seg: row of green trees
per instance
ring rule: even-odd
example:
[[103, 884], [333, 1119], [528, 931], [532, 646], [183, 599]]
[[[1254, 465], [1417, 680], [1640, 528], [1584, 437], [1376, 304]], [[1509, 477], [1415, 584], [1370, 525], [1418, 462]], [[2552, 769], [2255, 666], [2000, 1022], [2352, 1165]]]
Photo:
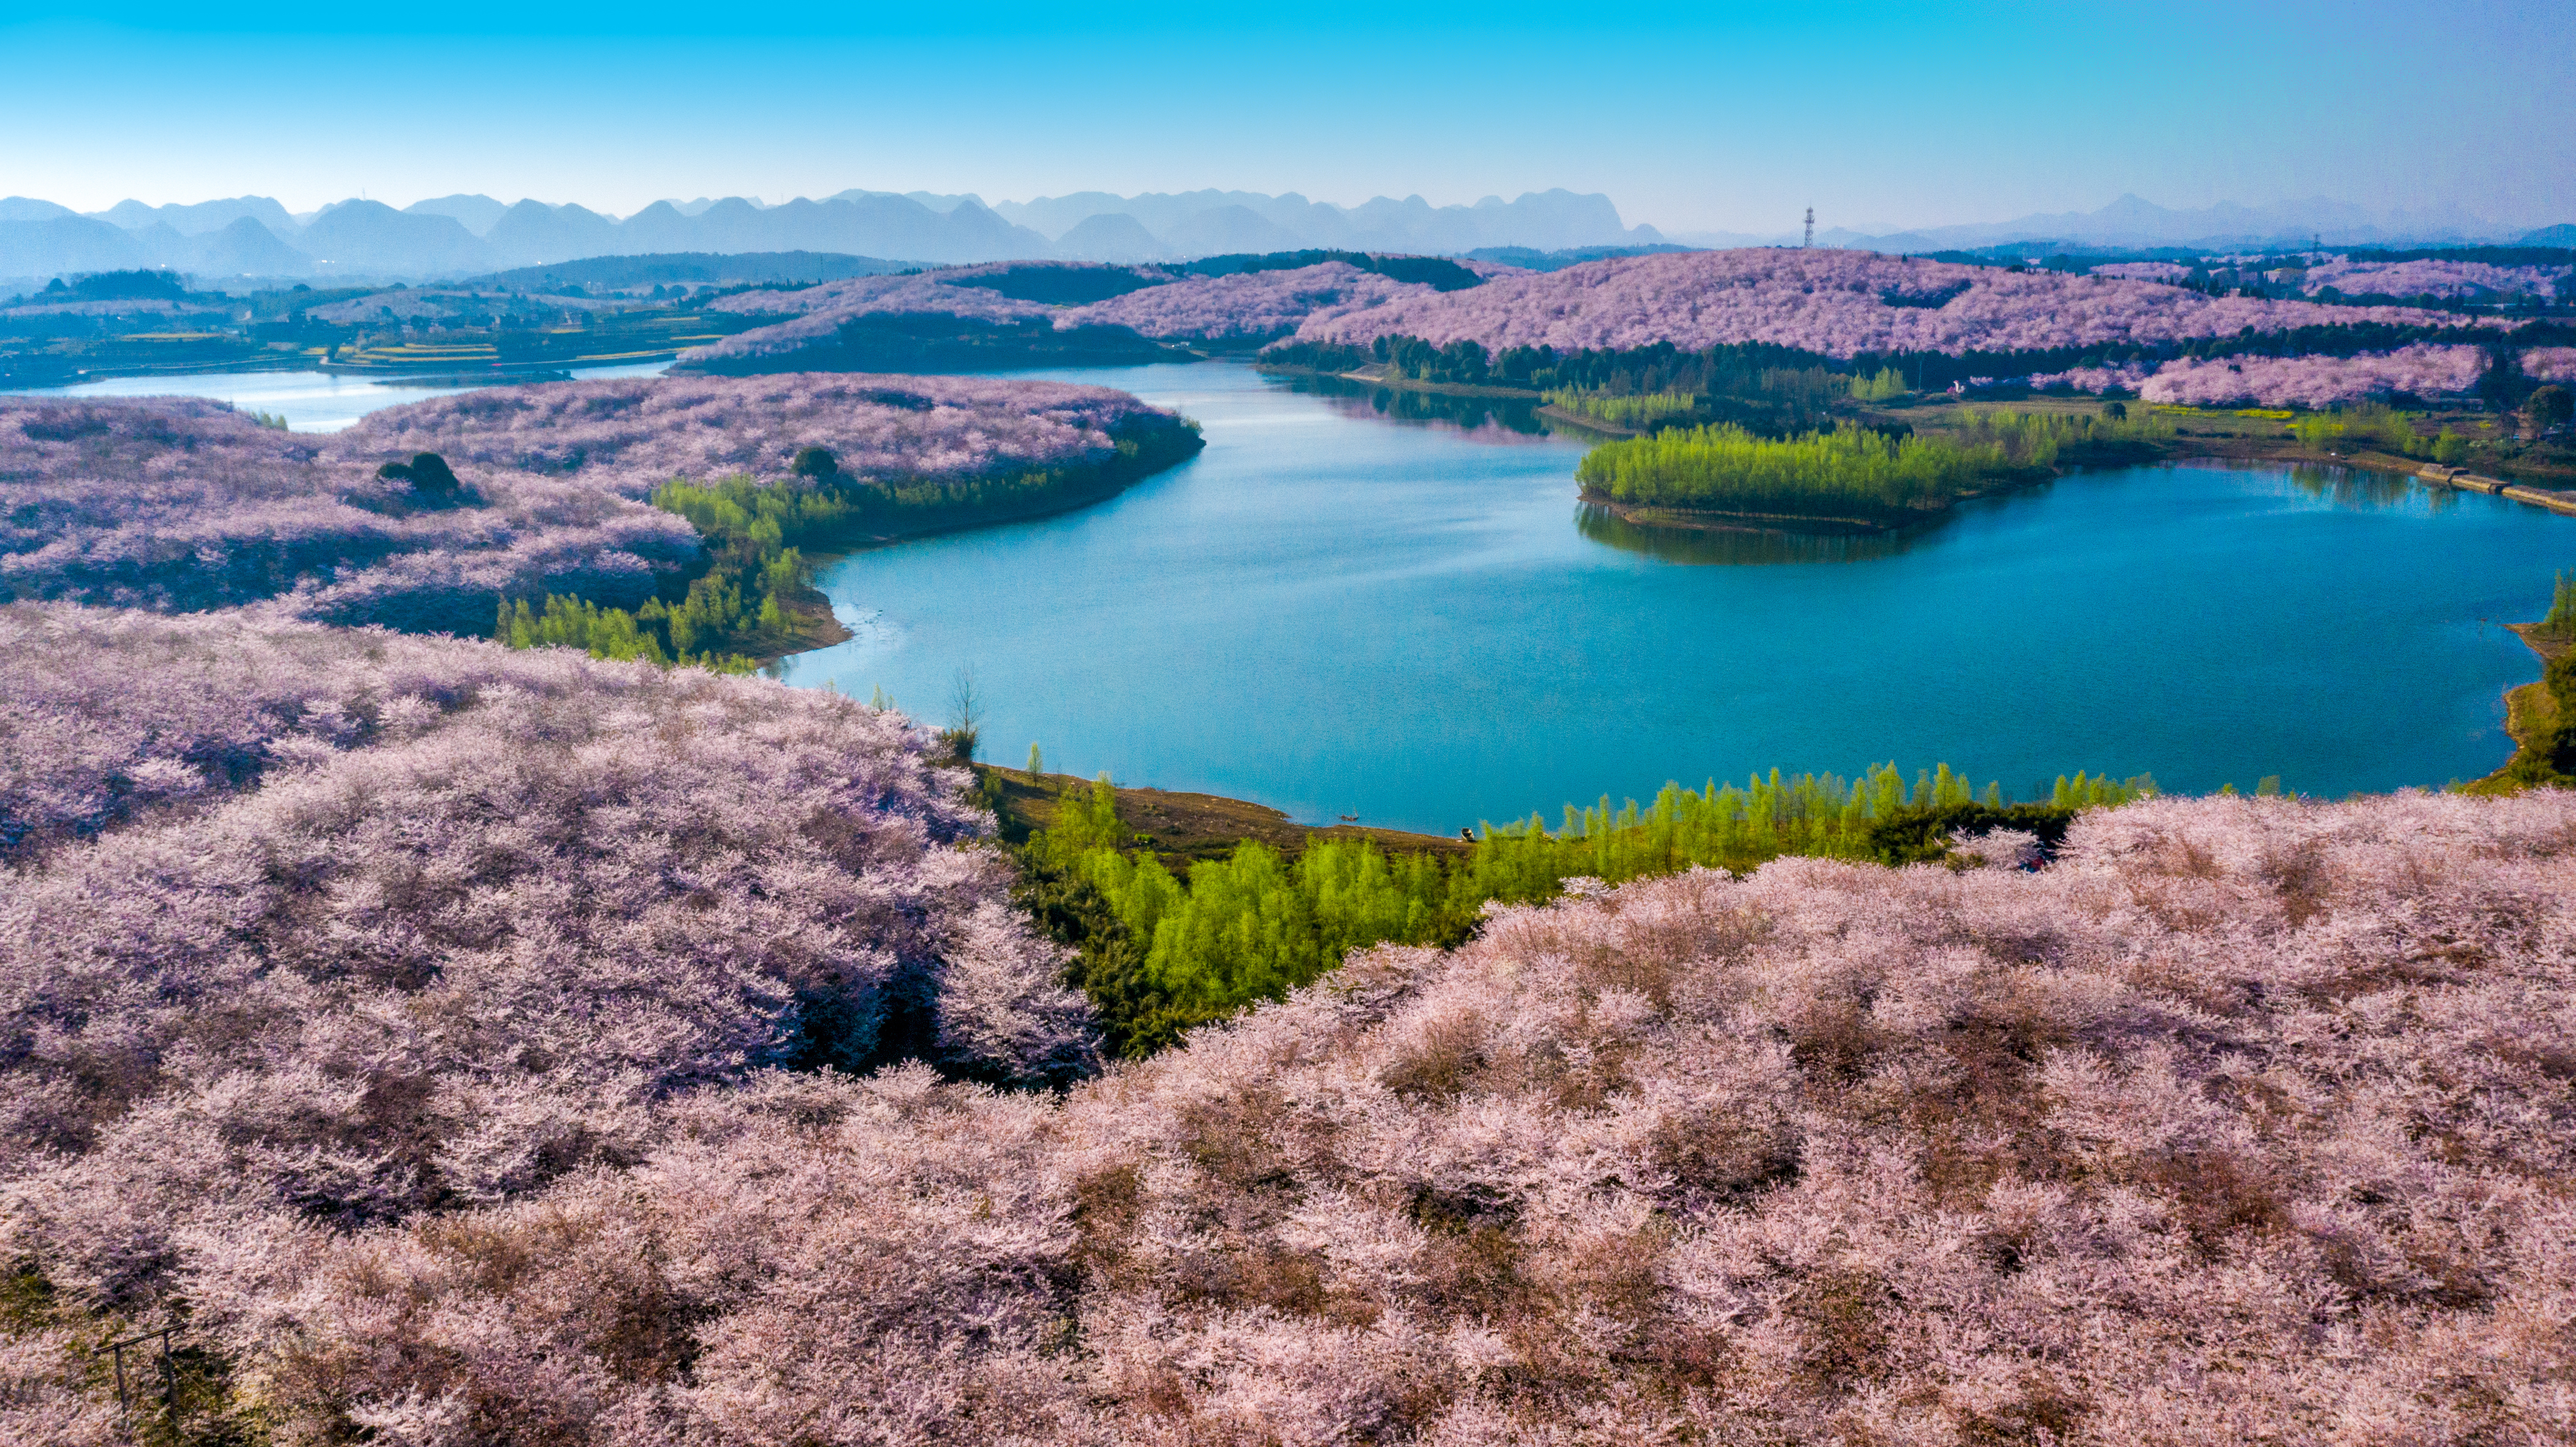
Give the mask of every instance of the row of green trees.
[[1577, 474], [1586, 496], [1612, 502], [1769, 515], [1883, 520], [1973, 491], [2006, 475], [2014, 464], [1998, 448], [1969, 446], [1944, 438], [1893, 435], [1846, 422], [1830, 431], [1783, 439], [1765, 438], [1733, 423], [1662, 432], [1653, 436], [1604, 444], [1585, 455]]
[[653, 598], [631, 612], [573, 596], [549, 595], [533, 609], [527, 600], [502, 600], [495, 637], [514, 647], [565, 646], [582, 648], [596, 656], [748, 673], [757, 657], [777, 654], [791, 641], [792, 624], [785, 602], [811, 583], [812, 564], [787, 538], [829, 537], [869, 509], [848, 489], [803, 482], [767, 486], [741, 476], [703, 485], [678, 479], [654, 490], [653, 504], [687, 518], [704, 539], [706, 567], [677, 599]]
[[[1540, 392], [1552, 401], [1569, 396], [1601, 399], [1676, 396], [1694, 399], [1697, 421], [1732, 423], [1771, 436], [1822, 426], [1832, 405], [1846, 398], [1883, 403], [1907, 394], [1909, 373], [1892, 364], [1860, 369], [1817, 353], [1768, 343], [1742, 343], [1686, 351], [1666, 341], [1635, 349], [1556, 352], [1553, 348], [1525, 346], [1492, 351], [1469, 339], [1438, 346], [1408, 335], [1388, 335], [1365, 347], [1325, 342], [1282, 342], [1263, 351], [1264, 362], [1333, 374], [1381, 363], [1392, 377], [1424, 382], [1502, 387]], [[1583, 412], [1623, 426], [1636, 425], [1604, 414]], [[1690, 413], [1673, 412], [1651, 419], [1662, 423]]]
[[1667, 392], [1625, 396], [1586, 392], [1573, 389], [1555, 389], [1544, 394], [1546, 403], [1564, 412], [1623, 428], [1643, 430], [1673, 419], [1696, 414], [1699, 399], [1685, 393]]
[[2154, 792], [2153, 779], [2060, 778], [2048, 803], [2006, 804], [1996, 783], [1979, 792], [1945, 765], [1907, 780], [1891, 763], [1848, 780], [1836, 775], [1767, 776], [1693, 791], [1671, 783], [1648, 805], [1569, 807], [1554, 831], [1539, 816], [1482, 832], [1471, 853], [1391, 853], [1366, 840], [1314, 838], [1293, 857], [1254, 841], [1177, 874], [1138, 844], [1117, 813], [1115, 791], [1106, 777], [1061, 799], [1054, 822], [1018, 848], [1029, 904], [1056, 937], [1078, 948], [1076, 979], [1096, 1005], [1116, 1054], [1140, 1056], [1174, 1043], [1184, 1031], [1311, 982], [1356, 949], [1379, 943], [1454, 944], [1469, 934], [1487, 903], [1545, 901], [1578, 877], [1617, 882], [1704, 866], [1743, 870], [1788, 853], [1903, 863], [1942, 857], [1953, 831], [2015, 826], [2054, 841], [2080, 808], [2120, 803]]
[[1653, 436], [1607, 443], [1588, 453], [1577, 470], [1586, 495], [1601, 501], [1772, 516], [1894, 521], [1967, 493], [2048, 472], [2060, 462], [2108, 462], [2149, 450], [2171, 429], [2162, 419], [1968, 409], [1942, 434], [1914, 435], [1910, 428], [1876, 428], [1849, 422], [1791, 438], [1770, 438], [1733, 424], [1666, 430]]
[[2556, 576], [2551, 607], [2535, 629], [2544, 640], [2576, 643], [2576, 578], [2562, 570]]
[[1905, 376], [1892, 366], [1888, 366], [1869, 376], [1857, 376], [1852, 379], [1851, 394], [1855, 400], [1866, 402], [1881, 402], [1893, 400], [1910, 392]]
[[[691, 640], [715, 630], [694, 626], [701, 591], [696, 586], [679, 611], [690, 620], [674, 628], [672, 607], [654, 599], [635, 612], [597, 605], [576, 596], [549, 595], [534, 609], [526, 599], [501, 603], [495, 637], [513, 648], [552, 646], [579, 648], [599, 658], [701, 667], [724, 673], [749, 673], [755, 665], [750, 657], [736, 652], [693, 651], [664, 641], [673, 634]], [[771, 620], [778, 620], [775, 598], [763, 599], [763, 610]], [[738, 606], [739, 588], [728, 590]]]
[[2333, 447], [2368, 447], [2410, 458], [2427, 459], [2446, 466], [2460, 464], [2468, 455], [2470, 441], [2446, 425], [2436, 434], [2428, 437], [2415, 428], [2416, 417], [2379, 403], [2362, 403], [2334, 413], [2303, 416], [2289, 422], [2289, 430], [2303, 445], [2317, 450]]

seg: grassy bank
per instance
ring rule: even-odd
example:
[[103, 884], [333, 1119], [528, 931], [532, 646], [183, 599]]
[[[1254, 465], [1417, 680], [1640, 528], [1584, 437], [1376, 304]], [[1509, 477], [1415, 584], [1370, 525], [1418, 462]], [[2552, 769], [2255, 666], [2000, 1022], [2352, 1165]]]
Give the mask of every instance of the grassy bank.
[[2506, 691], [2507, 731], [2517, 744], [2517, 753], [2497, 772], [2464, 787], [2471, 793], [2510, 793], [2534, 786], [2576, 787], [2576, 580], [2562, 574], [2557, 582], [2551, 609], [2539, 622], [2510, 627], [2544, 661], [2543, 679]]

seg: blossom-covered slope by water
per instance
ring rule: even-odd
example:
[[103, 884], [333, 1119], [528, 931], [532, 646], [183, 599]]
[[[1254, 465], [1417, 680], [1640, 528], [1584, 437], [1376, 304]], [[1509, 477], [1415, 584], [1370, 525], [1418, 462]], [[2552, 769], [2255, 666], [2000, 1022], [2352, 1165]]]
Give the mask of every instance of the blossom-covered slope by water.
[[843, 474], [868, 481], [966, 476], [1101, 460], [1115, 449], [1113, 430], [1168, 417], [1122, 391], [1071, 384], [998, 378], [890, 376], [852, 373], [794, 373], [746, 378], [675, 376], [482, 389], [373, 413], [335, 438], [339, 450], [360, 455], [439, 451], [453, 462], [570, 477], [638, 498], [675, 477], [703, 479], [742, 474], [771, 482], [789, 475], [797, 451], [815, 445], [832, 451]]
[[[1558, 352], [1771, 343], [1834, 358], [1927, 351], [1955, 354], [2131, 347], [2167, 349], [2167, 357], [2033, 378], [2098, 391], [2116, 385], [2161, 400], [2320, 404], [2377, 394], [2459, 392], [2474, 382], [2476, 320], [2418, 308], [2230, 297], [2170, 284], [2188, 271], [2172, 263], [2115, 263], [2084, 275], [1963, 265], [1852, 251], [1767, 248], [1606, 259], [1544, 274], [1483, 266], [1484, 284], [1445, 292], [1338, 263], [1216, 277], [1167, 275], [1159, 269], [1062, 264], [1057, 271], [1122, 277], [1120, 294], [1082, 305], [1052, 306], [983, 286], [1029, 266], [966, 267], [906, 277], [856, 278], [789, 293], [742, 293], [718, 304], [739, 311], [791, 314], [791, 319], [690, 352], [683, 364], [791, 366], [800, 354], [837, 347], [846, 324], [869, 316], [1079, 332], [1098, 327], [1160, 341], [1226, 343], [1293, 335], [1298, 342], [1367, 346], [1383, 337], [1413, 336], [1440, 346], [1471, 340], [1491, 352], [1544, 345]], [[2171, 359], [2174, 345], [2356, 323], [2457, 330], [2460, 344], [2420, 343], [2379, 354], [2266, 361]], [[2386, 275], [2449, 296], [2415, 263], [2339, 263], [2310, 270], [2310, 293]], [[2555, 283], [2487, 266], [2478, 284]]]
[[[1740, 881], [1708, 871], [1498, 914], [1460, 951], [1380, 949], [1287, 1002], [1055, 1099], [943, 1084], [919, 1067], [866, 1078], [785, 1069], [515, 1109], [525, 1077], [611, 1068], [545, 1023], [478, 1031], [476, 1020], [551, 1021], [594, 983], [551, 976], [407, 1011], [335, 1013], [303, 1035], [190, 1021], [192, 1049], [76, 1074], [51, 1033], [30, 1138], [61, 1143], [14, 1189], [13, 1248], [72, 1287], [187, 1292], [195, 1324], [279, 1434], [429, 1443], [1546, 1443], [1683, 1441], [1954, 1443], [2547, 1442], [2575, 1436], [2576, 1210], [2562, 1187], [2576, 1168], [2576, 796], [2160, 800], [2085, 817], [2046, 869], [1905, 870], [1783, 859]], [[357, 1086], [380, 1069], [434, 1085], [380, 1097], [405, 1122], [469, 1098], [501, 1123], [415, 1157], [480, 1185], [391, 1220], [336, 1142], [371, 1139]], [[89, 1442], [62, 1336], [24, 1341], [5, 1362], [0, 1425]], [[501, 1169], [537, 1124], [614, 1141], [540, 1186]], [[290, 971], [297, 1000], [376, 999], [403, 988], [393, 945], [345, 982]], [[157, 1007], [86, 966], [82, 988], [121, 1012], [115, 1049], [150, 1056]], [[76, 851], [50, 866], [65, 879], [114, 878], [111, 854]], [[226, 1085], [228, 1061], [270, 1059], [263, 1092]], [[293, 786], [330, 795], [331, 764]]]
[[[383, 410], [329, 438], [265, 429], [217, 403], [181, 398], [75, 402], [0, 400], [0, 599], [59, 599], [180, 611], [260, 603], [299, 617], [409, 629], [483, 632], [497, 597], [577, 593], [599, 603], [632, 607], [653, 594], [658, 578], [698, 557], [700, 539], [685, 521], [639, 500], [672, 478], [785, 477], [801, 447], [830, 448], [844, 473], [868, 481], [971, 476], [1096, 461], [1115, 451], [1114, 430], [1179, 423], [1118, 391], [1030, 381], [801, 374], [752, 378], [627, 379], [485, 389]], [[379, 465], [425, 451], [441, 454], [464, 486], [455, 494], [426, 495], [408, 481], [376, 476]]]

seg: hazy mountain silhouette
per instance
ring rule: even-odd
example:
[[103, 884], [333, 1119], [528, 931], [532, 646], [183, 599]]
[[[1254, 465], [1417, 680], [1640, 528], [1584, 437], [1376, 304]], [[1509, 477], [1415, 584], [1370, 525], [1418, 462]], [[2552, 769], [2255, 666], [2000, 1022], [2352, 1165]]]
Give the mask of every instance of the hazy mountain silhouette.
[[1060, 259], [1101, 262], [1133, 262], [1159, 260], [1173, 256], [1172, 249], [1159, 240], [1135, 218], [1122, 212], [1096, 214], [1076, 223], [1054, 241], [1053, 252]]
[[1161, 238], [1168, 248], [1183, 255], [1254, 253], [1294, 250], [1304, 243], [1303, 237], [1241, 205], [1227, 205], [1199, 211], [1164, 231]]
[[268, 197], [247, 196], [188, 204], [170, 204], [154, 207], [129, 198], [104, 212], [94, 213], [95, 218], [139, 233], [157, 224], [168, 226], [184, 237], [219, 231], [245, 216], [255, 219], [274, 235], [293, 235], [298, 225], [280, 203]]
[[373, 200], [346, 201], [318, 216], [297, 238], [298, 246], [319, 268], [354, 274], [439, 274], [493, 269], [494, 251], [451, 216], [407, 213]]
[[616, 254], [619, 250], [617, 223], [575, 204], [552, 207], [533, 200], [523, 200], [500, 213], [483, 233], [483, 239], [505, 266], [521, 266], [585, 257]]
[[[621, 220], [577, 206], [458, 193], [396, 209], [376, 200], [342, 200], [298, 220], [266, 196], [155, 206], [131, 200], [91, 217], [34, 197], [0, 198], [0, 277], [35, 278], [140, 266], [170, 267], [224, 277], [323, 273], [354, 278], [433, 279], [611, 256], [802, 253], [942, 264], [1044, 258], [1119, 262], [1318, 247], [1447, 255], [1519, 247], [1542, 253], [1665, 243], [1655, 227], [1626, 225], [1607, 196], [1560, 189], [1435, 208], [1418, 195], [1345, 207], [1288, 194], [1208, 190], [1123, 197], [1098, 191], [988, 205], [972, 194], [854, 190], [770, 206], [745, 197], [656, 202]], [[2095, 212], [2029, 215], [2016, 221], [1930, 228], [1832, 227], [1818, 234], [1820, 244], [1921, 252], [2024, 242], [2110, 248], [2283, 243], [2321, 236], [2329, 246], [2520, 239], [2535, 245], [2576, 245], [2576, 227], [2549, 227], [2517, 238], [2455, 209], [2384, 213], [2330, 200], [2173, 210], [2128, 195]], [[1797, 236], [1696, 232], [1672, 238], [1699, 246], [1774, 244]]]
[[72, 214], [41, 219], [0, 221], [0, 276], [39, 278], [67, 273], [115, 270], [154, 265], [155, 261], [130, 232], [107, 222]]
[[[973, 194], [892, 193], [852, 189], [821, 200], [799, 199], [771, 207], [743, 197], [657, 202], [620, 221], [576, 206], [525, 200], [506, 206], [486, 194], [462, 193], [416, 202], [403, 209], [365, 199], [337, 201], [299, 219], [264, 196], [154, 207], [132, 200], [90, 219], [30, 197], [0, 202], [0, 226], [84, 220], [101, 226], [13, 232], [0, 274], [37, 277], [132, 264], [174, 266], [216, 273], [434, 278], [614, 255], [804, 252], [954, 263], [1027, 258], [1130, 260], [1313, 247], [1454, 252], [1489, 246], [1633, 245], [1662, 239], [1649, 228], [1627, 228], [1606, 197], [1554, 191], [1435, 209], [1418, 196], [1345, 208], [1291, 194], [1209, 191], [1124, 198], [1099, 192], [990, 207]], [[266, 235], [237, 229], [247, 219]]]
[[17, 196], [0, 198], [0, 222], [49, 220], [78, 215], [70, 209], [52, 202]]
[[313, 268], [309, 256], [287, 243], [253, 216], [245, 215], [220, 230], [187, 239], [192, 243], [182, 269], [212, 277], [254, 276], [267, 277], [305, 274]]
[[485, 195], [460, 193], [416, 202], [403, 209], [408, 213], [446, 215], [456, 220], [477, 237], [487, 236], [509, 207], [496, 199]]

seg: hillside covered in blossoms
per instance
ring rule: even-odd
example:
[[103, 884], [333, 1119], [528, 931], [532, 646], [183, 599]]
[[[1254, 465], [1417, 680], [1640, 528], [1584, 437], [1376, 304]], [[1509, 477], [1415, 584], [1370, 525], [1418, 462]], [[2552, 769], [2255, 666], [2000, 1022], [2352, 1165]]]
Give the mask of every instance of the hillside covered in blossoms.
[[[358, 1434], [403, 1443], [1878, 1441], [2119, 1443], [2551, 1441], [2570, 1435], [2569, 1015], [2576, 1007], [2572, 797], [2156, 801], [2089, 813], [2035, 872], [2024, 840], [1963, 871], [1781, 859], [1742, 879], [1706, 870], [1499, 912], [1460, 950], [1380, 949], [1284, 1002], [1053, 1098], [946, 1080], [920, 1064], [866, 1076], [815, 1066], [813, 1010], [933, 958], [1039, 957], [976, 930], [971, 836], [865, 709], [823, 698], [778, 715], [776, 690], [412, 644], [422, 678], [518, 667], [453, 707], [394, 685], [403, 740], [311, 748], [251, 791], [53, 848], [10, 898], [14, 975], [9, 1247], [63, 1302], [136, 1310], [182, 1295], [226, 1372], [203, 1406], [299, 1441]], [[680, 781], [754, 767], [743, 729], [783, 728], [797, 808], [716, 814], [641, 859], [441, 855], [450, 804], [402, 834], [375, 825], [493, 742], [572, 729], [558, 762], [630, 794], [641, 832]], [[913, 919], [899, 899], [938, 900], [885, 959], [834, 965], [828, 920], [759, 958], [724, 948], [764, 869], [853, 879], [848, 919]], [[64, 1316], [0, 1358], [0, 1420], [14, 1441], [111, 1441]], [[529, 976], [515, 905], [567, 869], [616, 885], [559, 950], [597, 966]], [[374, 944], [341, 967], [286, 949], [264, 974], [240, 974], [245, 925], [280, 941], [363, 925]], [[19, 610], [13, 626], [172, 650], [174, 625]], [[670, 709], [705, 720], [670, 783], [617, 756], [621, 729], [667, 738]], [[225, 840], [284, 825], [289, 868], [230, 866]], [[112, 902], [91, 924], [39, 932], [44, 900], [70, 889]], [[481, 763], [476, 809], [556, 807]], [[423, 974], [421, 943], [461, 931], [451, 972]], [[731, 852], [756, 838], [795, 846], [774, 864]], [[310, 652], [341, 634], [267, 635]], [[817, 832], [804, 803], [859, 826]]]
[[[947, 329], [992, 332], [1001, 346], [1074, 360], [1152, 361], [1165, 354], [1155, 343], [1246, 344], [1276, 340], [1315, 320], [1384, 305], [1400, 297], [1439, 295], [1434, 283], [1406, 278], [1426, 274], [1451, 287], [1516, 269], [1422, 258], [1356, 258], [1366, 267], [1332, 253], [1333, 259], [1214, 272], [1076, 263], [1014, 263], [955, 268], [915, 275], [857, 278], [787, 293], [744, 293], [713, 304], [718, 311], [789, 317], [694, 350], [682, 357], [682, 369], [728, 372], [820, 365], [819, 359], [846, 355], [862, 366], [904, 337], [925, 339]], [[983, 360], [982, 351], [951, 348], [926, 353], [961, 369]], [[1246, 259], [1265, 263], [1304, 261], [1294, 256]]]
[[[734, 482], [774, 494], [811, 486], [793, 471], [798, 455], [819, 447], [852, 497], [894, 500], [908, 489], [989, 487], [1023, 477], [1083, 475], [1122, 461], [1121, 446], [1175, 431], [1179, 420], [1111, 390], [1028, 381], [789, 375], [750, 379], [680, 378], [556, 383], [476, 391], [383, 410], [338, 435], [316, 436], [266, 428], [220, 404], [188, 399], [117, 401], [0, 400], [0, 599], [54, 599], [179, 611], [258, 604], [286, 616], [423, 631], [488, 632], [496, 599], [570, 595], [621, 608], [638, 608], [700, 567], [708, 540], [691, 521], [646, 499], [673, 481]], [[385, 471], [425, 452], [442, 459], [437, 486]]]
[[[937, 371], [985, 366], [1135, 362], [1270, 342], [1269, 361], [1339, 370], [1385, 359], [1388, 346], [1473, 347], [1503, 375], [1502, 358], [1764, 347], [1826, 366], [1939, 370], [1958, 379], [2120, 391], [2158, 402], [2319, 406], [2390, 394], [2459, 395], [2475, 384], [2484, 348], [2503, 344], [2506, 321], [2400, 304], [2358, 288], [2407, 286], [2424, 302], [2554, 295], [2561, 269], [2466, 262], [2326, 260], [2278, 278], [2275, 295], [2232, 294], [2178, 262], [2115, 262], [2084, 271], [1965, 264], [1859, 251], [1761, 248], [1611, 257], [1538, 273], [1487, 262], [1458, 263], [1454, 278], [1406, 268], [1450, 264], [1421, 258], [1342, 258], [1200, 275], [1168, 267], [1056, 263], [997, 264], [834, 281], [796, 292], [748, 292], [715, 301], [714, 310], [779, 319], [687, 353], [682, 370], [737, 373], [805, 366], [918, 366]], [[2535, 376], [2546, 375], [2545, 346], [2527, 346]]]
[[485, 389], [374, 412], [334, 440], [336, 452], [357, 458], [436, 450], [458, 464], [571, 477], [627, 497], [642, 497], [670, 479], [739, 476], [774, 484], [791, 477], [797, 452], [817, 445], [832, 452], [841, 475], [872, 483], [963, 477], [1098, 462], [1134, 427], [1168, 421], [1169, 416], [1113, 389], [1004, 378], [916, 377], [812, 373], [733, 379], [678, 377], [588, 381]]
[[0, 912], [1, 1229], [9, 1256], [80, 1300], [129, 1305], [182, 1290], [186, 1239], [249, 1213], [344, 1227], [514, 1196], [561, 1176], [636, 1157], [658, 1102], [769, 1066], [855, 1070], [889, 1058], [924, 1058], [978, 1079], [1046, 1082], [1089, 1068], [1087, 1007], [1056, 983], [1061, 957], [1007, 907], [1007, 875], [980, 841], [990, 828], [904, 720], [831, 695], [638, 664], [220, 614], [175, 618], [56, 604], [0, 607], [7, 888]]
[[1665, 342], [1684, 350], [1757, 341], [1844, 360], [1864, 353], [2037, 351], [2127, 343], [2162, 343], [2343, 324], [2446, 325], [2459, 319], [2417, 309], [2215, 297], [2153, 281], [1943, 263], [1868, 252], [1766, 248], [1606, 259], [1551, 273], [1499, 278], [1473, 290], [1408, 298], [1359, 312], [1309, 320], [1298, 331], [1302, 341], [1367, 345], [1380, 336], [1408, 335], [1436, 345], [1473, 340], [1492, 352], [1543, 345], [1559, 352], [1638, 348]]

